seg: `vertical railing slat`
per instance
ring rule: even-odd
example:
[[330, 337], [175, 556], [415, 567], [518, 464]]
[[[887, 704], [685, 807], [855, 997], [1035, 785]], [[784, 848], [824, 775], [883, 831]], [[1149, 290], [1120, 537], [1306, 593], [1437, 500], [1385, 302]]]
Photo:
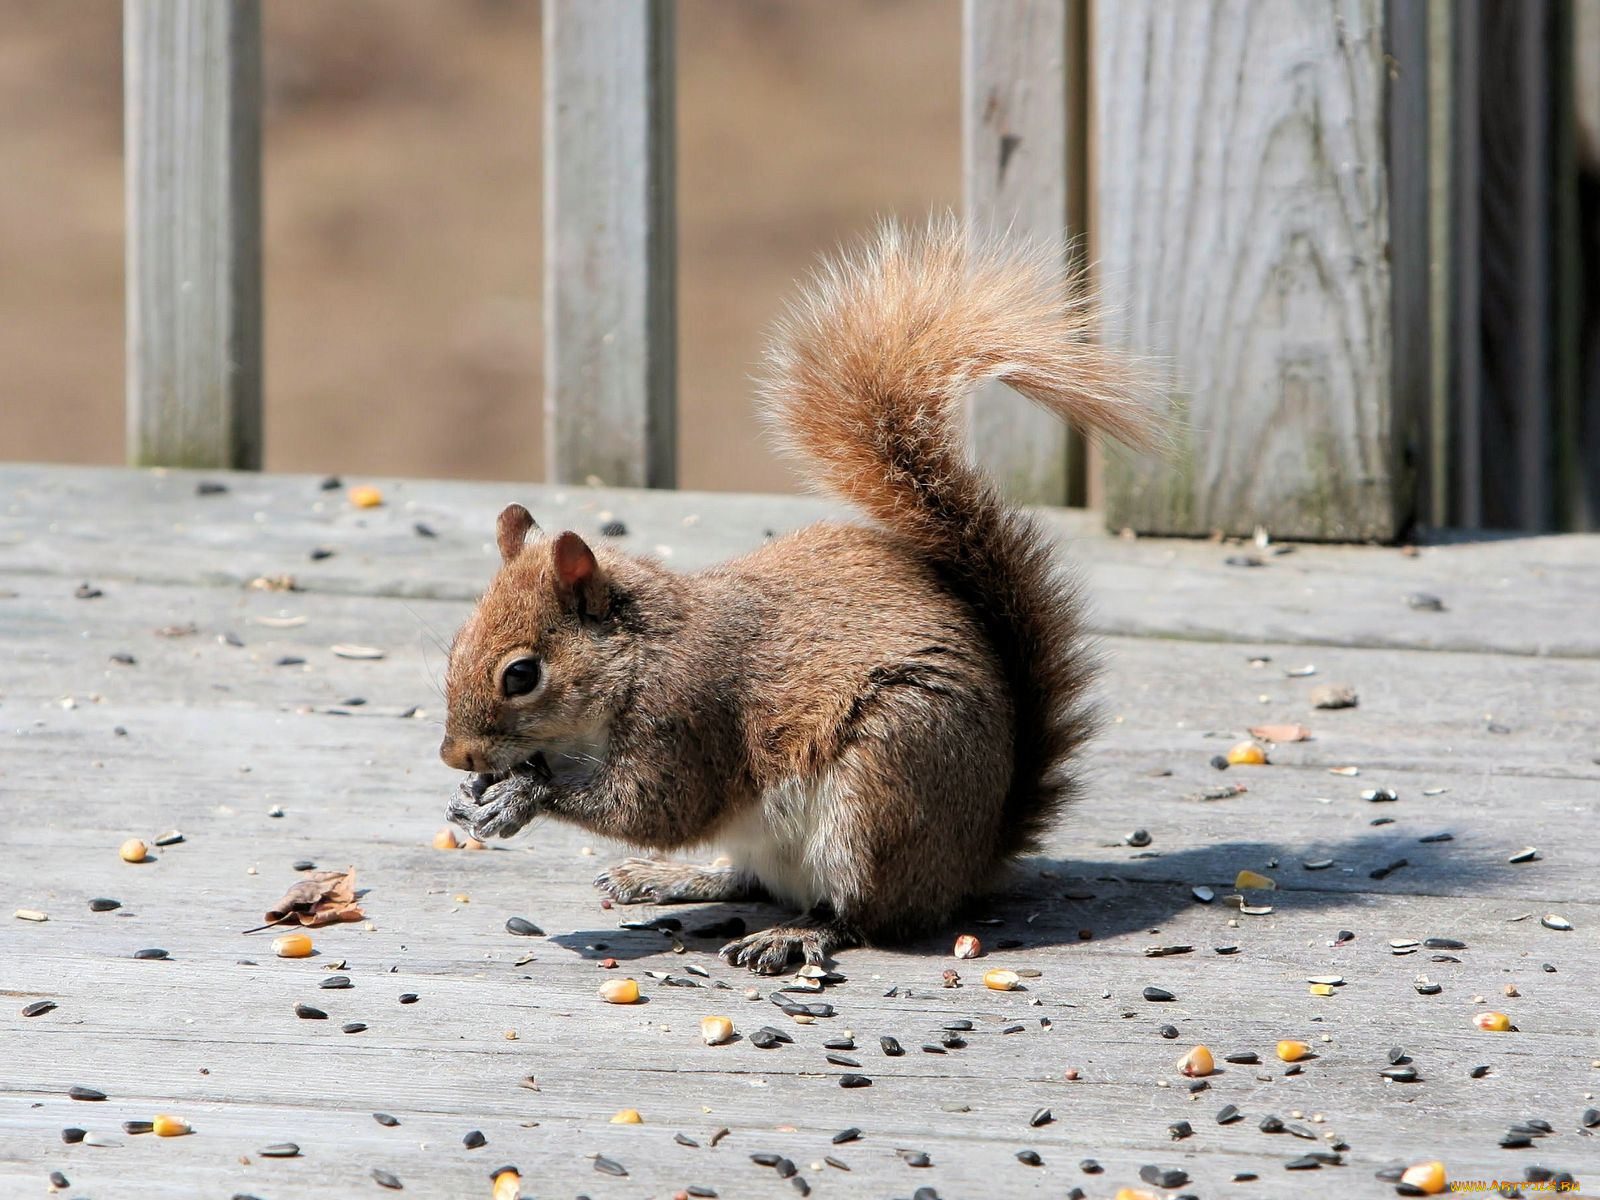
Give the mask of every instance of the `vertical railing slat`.
[[125, 0], [125, 134], [127, 225], [127, 456], [134, 465], [260, 468], [262, 456], [261, 388], [262, 384], [260, 237], [260, 21], [258, 0]]
[[672, 487], [676, 478], [676, 333], [674, 171], [673, 7], [670, 0], [544, 0], [545, 74], [545, 398], [547, 478], [578, 483], [594, 476], [610, 485]]
[[[966, 216], [980, 230], [1005, 230], [1052, 244], [1083, 236], [1085, 187], [1082, 168], [1086, 89], [1083, 74], [1084, 0], [965, 0], [963, 11], [963, 167]], [[991, 384], [974, 395], [970, 415], [974, 454], [1014, 500], [1039, 504], [1082, 503], [1083, 443], [1067, 427], [1000, 384]], [[1063, 276], [1070, 265], [1064, 248]]]

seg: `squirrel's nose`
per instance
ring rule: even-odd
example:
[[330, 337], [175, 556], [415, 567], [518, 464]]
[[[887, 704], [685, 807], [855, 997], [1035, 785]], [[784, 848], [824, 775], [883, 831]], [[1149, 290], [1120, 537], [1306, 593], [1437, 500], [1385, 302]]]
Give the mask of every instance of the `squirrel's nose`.
[[462, 747], [458, 740], [447, 735], [441, 742], [440, 751], [440, 758], [446, 765], [458, 770], [470, 772], [478, 772], [477, 763], [471, 751]]

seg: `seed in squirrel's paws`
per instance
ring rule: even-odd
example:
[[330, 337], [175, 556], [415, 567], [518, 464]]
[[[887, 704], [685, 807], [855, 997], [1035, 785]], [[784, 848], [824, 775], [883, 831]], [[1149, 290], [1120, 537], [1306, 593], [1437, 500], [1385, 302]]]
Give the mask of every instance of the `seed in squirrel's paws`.
[[616, 1004], [634, 1004], [640, 999], [638, 983], [632, 977], [623, 979], [609, 980], [600, 986], [599, 991], [600, 998], [609, 1003]]

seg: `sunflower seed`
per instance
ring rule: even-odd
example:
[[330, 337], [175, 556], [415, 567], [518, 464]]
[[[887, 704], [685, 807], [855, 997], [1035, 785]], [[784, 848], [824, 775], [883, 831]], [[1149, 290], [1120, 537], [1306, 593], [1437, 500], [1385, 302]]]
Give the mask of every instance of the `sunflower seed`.
[[319, 988], [327, 990], [341, 990], [350, 989], [353, 985], [349, 977], [342, 974], [336, 974], [327, 977], [318, 984]]
[[154, 846], [163, 847], [185, 842], [185, 835], [181, 832], [174, 829], [158, 836], [154, 840]]
[[1151, 985], [1145, 987], [1142, 991], [1143, 998], [1150, 1002], [1170, 1002], [1176, 999], [1175, 994], [1165, 989]]
[[514, 916], [507, 919], [505, 926], [507, 932], [520, 936], [543, 936], [543, 930], [529, 921], [519, 916]]
[[1043, 1160], [1037, 1151], [1030, 1149], [1025, 1149], [1016, 1152], [1015, 1156], [1018, 1161], [1030, 1166], [1043, 1166]]
[[691, 1137], [680, 1132], [674, 1134], [674, 1141], [678, 1144], [691, 1148], [699, 1148], [700, 1143]]
[[597, 1156], [594, 1160], [594, 1169], [599, 1172], [616, 1177], [627, 1177], [628, 1173], [624, 1167], [619, 1163], [603, 1156]]
[[300, 1149], [297, 1144], [290, 1142], [269, 1145], [263, 1148], [258, 1152], [260, 1156], [272, 1158], [288, 1158], [300, 1156]]
[[896, 1057], [902, 1056], [905, 1052], [903, 1046], [892, 1036], [885, 1035], [880, 1038], [880, 1046], [885, 1056]]
[[379, 660], [385, 658], [385, 651], [376, 647], [346, 643], [333, 645], [330, 649], [335, 656], [350, 660]]
[[354, 1034], [366, 1031], [368, 1027], [366, 1023], [357, 1021], [346, 1023], [341, 1026], [341, 1032], [348, 1034]]
[[1566, 919], [1556, 914], [1547, 914], [1541, 918], [1541, 925], [1555, 931], [1571, 931], [1574, 926]]
[[319, 1008], [303, 1003], [296, 1003], [294, 1007], [295, 1015], [301, 1019], [314, 1020], [320, 1020], [327, 1019], [327, 1013]]
[[829, 1054], [825, 1056], [827, 1062], [834, 1065], [845, 1067], [859, 1068], [861, 1066], [860, 1062], [845, 1055], [839, 1054]]
[[849, 1073], [840, 1077], [840, 1086], [844, 1088], [858, 1088], [870, 1086], [872, 1081], [864, 1075]]
[[480, 1148], [487, 1144], [487, 1137], [479, 1130], [472, 1130], [463, 1135], [462, 1142], [465, 1148], [470, 1149]]
[[1509, 857], [1507, 861], [1514, 864], [1525, 863], [1538, 860], [1541, 856], [1539, 850], [1533, 847], [1526, 847]]
[[1051, 1109], [1047, 1107], [1041, 1107], [1034, 1112], [1029, 1119], [1029, 1127], [1040, 1127], [1052, 1123], [1054, 1119]]
[[1139, 1176], [1145, 1182], [1164, 1190], [1173, 1190], [1185, 1186], [1189, 1180], [1187, 1172], [1180, 1168], [1165, 1168], [1154, 1165], [1143, 1165], [1139, 1171]]
[[140, 1120], [130, 1120], [122, 1122], [122, 1130], [129, 1135], [141, 1135], [150, 1133], [153, 1128], [153, 1122]]
[[28, 1004], [21, 1009], [21, 1016], [26, 1017], [34, 1017], [50, 1012], [58, 1006], [54, 1000], [40, 1000]]
[[82, 1141], [87, 1133], [84, 1129], [77, 1127], [64, 1127], [60, 1133], [61, 1138], [64, 1143], [71, 1144], [75, 1144]]
[[96, 1089], [80, 1086], [69, 1087], [68, 1095], [72, 1100], [95, 1102], [107, 1100], [107, 1095], [103, 1092]]
[[1220, 1125], [1227, 1125], [1243, 1118], [1239, 1110], [1234, 1104], [1225, 1104], [1216, 1114], [1216, 1122]]
[[849, 1127], [832, 1135], [831, 1142], [836, 1145], [852, 1142], [859, 1139], [862, 1135], [862, 1131], [857, 1127]]
[[398, 1177], [392, 1173], [380, 1168], [372, 1168], [371, 1177], [379, 1186], [393, 1190], [403, 1190], [403, 1185]]
[[372, 1114], [375, 1121], [382, 1126], [387, 1127], [397, 1127], [401, 1122], [395, 1117], [389, 1114], [381, 1112], [376, 1112]]
[[169, 952], [161, 948], [146, 948], [134, 952], [133, 958], [139, 960], [162, 960], [169, 958]]
[[398, 999], [400, 1004], [407, 1005], [412, 1004], [417, 1002], [419, 998], [417, 994], [408, 992], [400, 995]]
[[1198, 902], [1206, 904], [1212, 903], [1215, 898], [1215, 891], [1210, 887], [1201, 885], [1192, 888], [1191, 893]]
[[96, 898], [89, 901], [89, 909], [94, 912], [105, 912], [121, 908], [121, 902], [117, 900], [108, 898]]
[[1423, 946], [1428, 949], [1445, 950], [1459, 950], [1468, 948], [1466, 942], [1456, 939], [1444, 937], [1429, 937], [1423, 941]]

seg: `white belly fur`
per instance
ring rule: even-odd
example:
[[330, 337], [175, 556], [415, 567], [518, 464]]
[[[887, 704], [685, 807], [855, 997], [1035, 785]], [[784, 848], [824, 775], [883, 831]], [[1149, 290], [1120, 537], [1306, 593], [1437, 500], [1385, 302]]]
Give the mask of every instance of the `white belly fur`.
[[832, 859], [844, 850], [835, 834], [841, 805], [849, 801], [836, 771], [825, 771], [817, 776], [789, 780], [764, 792], [758, 803], [724, 827], [716, 840], [733, 865], [755, 877], [772, 895], [806, 909], [825, 899], [833, 899], [836, 887], [843, 879]]

